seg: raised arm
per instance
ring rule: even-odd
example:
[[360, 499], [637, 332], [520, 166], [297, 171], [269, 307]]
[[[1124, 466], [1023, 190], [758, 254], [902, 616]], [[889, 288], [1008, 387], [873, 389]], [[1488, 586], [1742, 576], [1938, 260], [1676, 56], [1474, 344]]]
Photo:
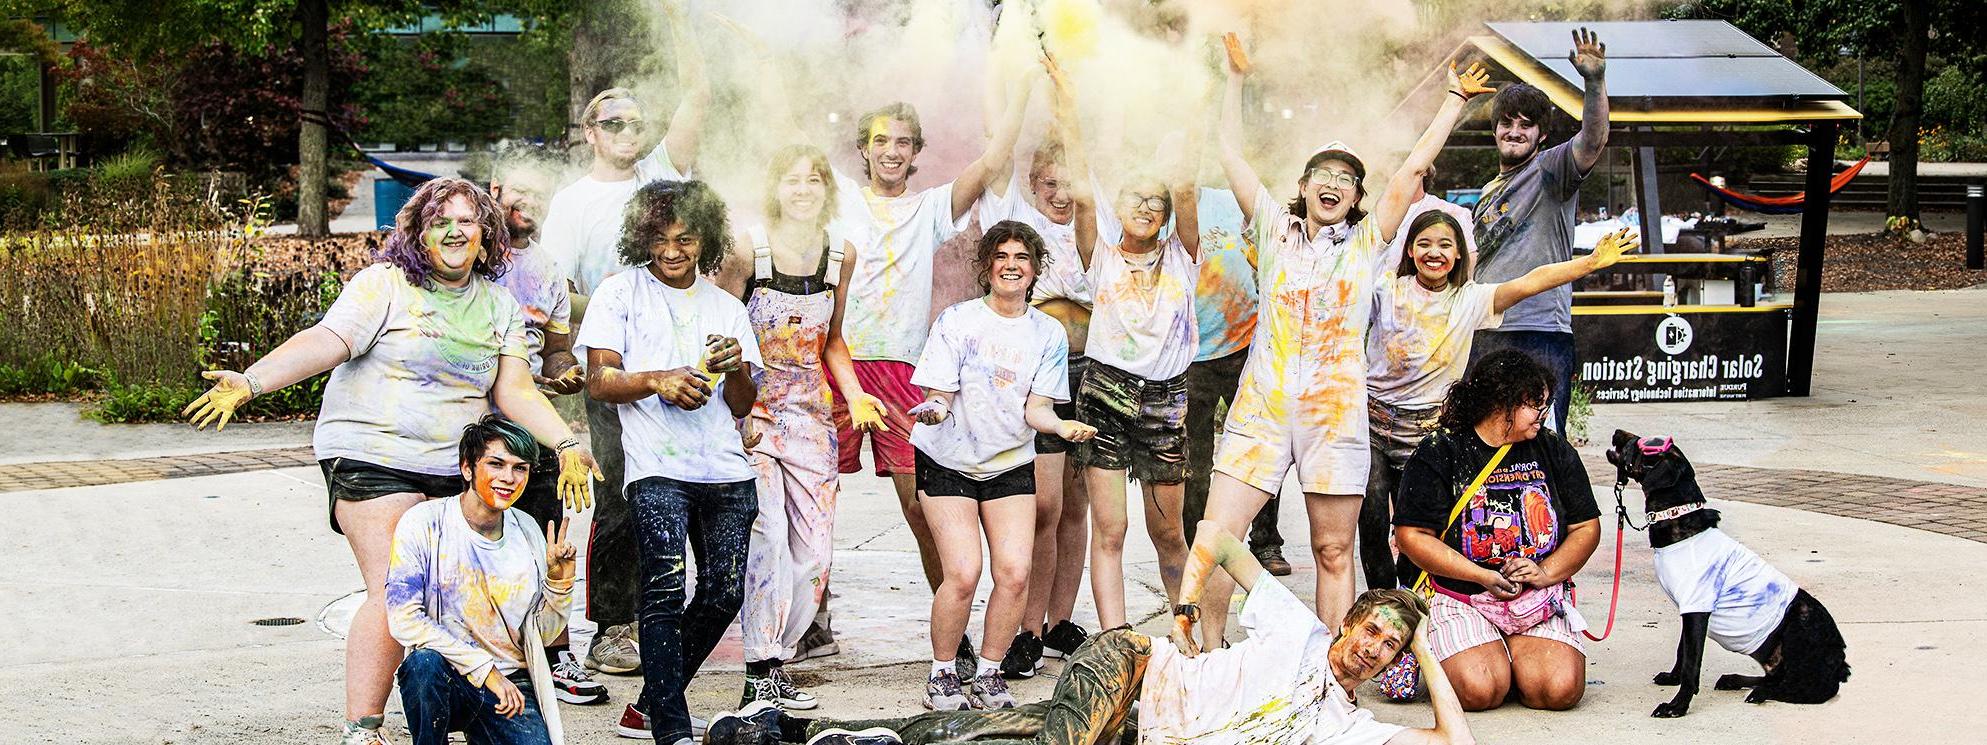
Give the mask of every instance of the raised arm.
[[1599, 42], [1595, 33], [1584, 27], [1573, 32], [1574, 48], [1569, 54], [1569, 59], [1584, 80], [1584, 89], [1581, 128], [1572, 141], [1572, 157], [1582, 175], [1589, 172], [1602, 155], [1608, 138], [1609, 107], [1605, 86], [1605, 45]]
[[1423, 179], [1459, 118], [1467, 102], [1473, 97], [1492, 91], [1488, 86], [1488, 74], [1480, 63], [1472, 63], [1469, 69], [1459, 74], [1452, 63], [1447, 71], [1448, 88], [1441, 105], [1430, 124], [1417, 141], [1407, 158], [1391, 179], [1375, 211], [1383, 243], [1391, 243], [1410, 206], [1420, 198]]
[[1078, 256], [1084, 270], [1089, 268], [1099, 234], [1097, 196], [1093, 181], [1089, 178], [1090, 167], [1075, 104], [1073, 86], [1053, 58], [1045, 55], [1042, 60], [1051, 84], [1053, 126], [1063, 148], [1065, 180], [1069, 183]]
[[1463, 708], [1439, 660], [1434, 653], [1428, 639], [1429, 621], [1425, 616], [1415, 630], [1411, 650], [1418, 662], [1434, 713], [1435, 723], [1434, 728], [1418, 728], [1403, 730], [1387, 741], [1387, 745], [1472, 745], [1474, 740], [1465, 720]]
[[997, 127], [992, 131], [986, 148], [979, 158], [966, 166], [954, 180], [951, 195], [952, 218], [957, 221], [969, 211], [985, 191], [994, 174], [1006, 174], [1021, 129], [1034, 80], [1032, 76], [1021, 76], [1016, 80], [1007, 82], [1006, 109], [999, 118]]
[[672, 45], [676, 63], [678, 88], [682, 91], [682, 98], [670, 121], [668, 130], [660, 146], [678, 171], [689, 172], [696, 163], [705, 116], [711, 97], [711, 90], [705, 71], [705, 62], [692, 34], [683, 0], [661, 0], [662, 9], [671, 27]]
[[1249, 66], [1232, 35], [1228, 45], [1228, 64], [1217, 135], [1221, 165], [1242, 212], [1244, 226], [1255, 225], [1255, 196], [1263, 187], [1260, 177], [1243, 156], [1241, 109], [1242, 82]]
[[1195, 540], [1189, 551], [1181, 586], [1181, 605], [1175, 609], [1172, 641], [1183, 654], [1194, 656], [1200, 652], [1200, 646], [1194, 637], [1193, 625], [1197, 622], [1203, 591], [1216, 566], [1220, 566], [1245, 592], [1252, 589], [1263, 573], [1263, 568], [1245, 544], [1219, 523], [1212, 520], [1203, 520], [1196, 525]]
[[1618, 262], [1622, 255], [1639, 247], [1637, 235], [1626, 228], [1602, 237], [1590, 255], [1577, 257], [1566, 261], [1540, 266], [1517, 278], [1498, 284], [1493, 295], [1493, 312], [1500, 314], [1521, 301], [1550, 289], [1572, 282]]
[[1174, 172], [1168, 178], [1172, 196], [1174, 231], [1189, 255], [1197, 264], [1200, 258], [1201, 233], [1198, 221], [1198, 187], [1196, 178], [1204, 141], [1204, 128], [1201, 124], [1201, 117], [1195, 116], [1188, 129], [1184, 144], [1176, 154], [1178, 159]]

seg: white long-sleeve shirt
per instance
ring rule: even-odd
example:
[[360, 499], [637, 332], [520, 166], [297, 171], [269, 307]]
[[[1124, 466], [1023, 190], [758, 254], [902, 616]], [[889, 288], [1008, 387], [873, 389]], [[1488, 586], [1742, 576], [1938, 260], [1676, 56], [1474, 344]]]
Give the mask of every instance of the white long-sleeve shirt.
[[385, 589], [389, 629], [394, 638], [409, 648], [425, 648], [438, 652], [473, 684], [480, 686], [491, 671], [504, 674], [527, 667], [525, 631], [535, 619], [540, 644], [549, 643], [563, 631], [571, 603], [571, 586], [556, 590], [546, 582], [546, 540], [534, 520], [519, 510], [506, 510], [500, 539], [487, 539], [466, 522], [459, 497], [430, 500], [407, 510], [397, 525]]

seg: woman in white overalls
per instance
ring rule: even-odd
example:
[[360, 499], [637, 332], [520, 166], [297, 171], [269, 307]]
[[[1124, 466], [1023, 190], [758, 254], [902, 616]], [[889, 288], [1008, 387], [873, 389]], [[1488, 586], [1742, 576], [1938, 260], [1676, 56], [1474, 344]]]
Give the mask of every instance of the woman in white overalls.
[[746, 425], [749, 455], [758, 477], [759, 514], [754, 523], [746, 569], [746, 594], [741, 618], [747, 675], [741, 704], [765, 700], [786, 709], [811, 709], [819, 704], [813, 696], [798, 689], [782, 669], [782, 661], [795, 657], [801, 639], [815, 618], [828, 582], [833, 542], [833, 521], [838, 478], [829, 373], [855, 405], [850, 408], [880, 427], [880, 418], [861, 389], [840, 339], [843, 303], [837, 288], [847, 281], [847, 270], [854, 265], [854, 247], [828, 230], [837, 192], [825, 154], [812, 146], [794, 145], [777, 150], [769, 165], [765, 225], [751, 227], [739, 241], [752, 247], [750, 267], [738, 262], [724, 268], [721, 284], [742, 295], [765, 362], [757, 400]]

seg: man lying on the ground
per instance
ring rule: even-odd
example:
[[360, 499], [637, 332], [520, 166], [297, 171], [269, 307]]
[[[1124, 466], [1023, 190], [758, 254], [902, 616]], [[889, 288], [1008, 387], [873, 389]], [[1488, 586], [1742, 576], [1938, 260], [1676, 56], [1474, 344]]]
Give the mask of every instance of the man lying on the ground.
[[[1245, 545], [1216, 522], [1202, 521], [1189, 556], [1171, 644], [1123, 627], [1096, 635], [1070, 657], [1051, 699], [1007, 710], [934, 712], [903, 719], [864, 721], [809, 720], [787, 716], [770, 707], [756, 706], [713, 720], [706, 745], [764, 745], [778, 741], [828, 745], [881, 745], [971, 742], [981, 745], [1093, 745], [1119, 742], [1134, 701], [1139, 704], [1138, 743], [1288, 743], [1292, 745], [1358, 745], [1473, 742], [1456, 696], [1426, 643], [1424, 602], [1403, 590], [1371, 590], [1358, 597], [1344, 620], [1342, 634], [1335, 639], [1310, 609], [1266, 573]], [[1411, 729], [1377, 721], [1350, 696], [1357, 686], [1383, 670], [1411, 645], [1424, 670], [1435, 716], [1433, 729]], [[1217, 564], [1249, 591], [1240, 617], [1251, 636], [1227, 648], [1200, 654], [1193, 638], [1201, 590]]]
[[385, 588], [391, 634], [410, 649], [397, 674], [409, 730], [416, 745], [445, 745], [451, 731], [465, 731], [470, 741], [528, 744], [560, 742], [561, 729], [543, 645], [563, 632], [570, 607], [576, 551], [567, 540], [569, 521], [563, 521], [549, 541], [530, 515], [509, 508], [525, 492], [540, 445], [520, 426], [494, 413], [465, 429], [459, 452], [460, 471], [467, 486], [457, 499], [433, 499], [407, 510], [397, 525]]

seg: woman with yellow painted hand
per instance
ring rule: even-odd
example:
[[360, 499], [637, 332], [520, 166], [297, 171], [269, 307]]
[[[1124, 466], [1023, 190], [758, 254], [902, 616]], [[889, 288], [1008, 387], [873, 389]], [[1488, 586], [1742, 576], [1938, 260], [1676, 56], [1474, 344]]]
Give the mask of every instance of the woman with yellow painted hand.
[[1372, 325], [1366, 341], [1371, 461], [1365, 501], [1360, 512], [1360, 558], [1369, 588], [1396, 587], [1390, 540], [1390, 502], [1407, 458], [1421, 441], [1435, 430], [1444, 395], [1464, 373], [1476, 330], [1497, 328], [1505, 310], [1532, 296], [1569, 283], [1612, 265], [1637, 246], [1637, 235], [1626, 229], [1601, 238], [1590, 255], [1542, 266], [1506, 283], [1479, 283], [1471, 278], [1471, 257], [1462, 248], [1463, 226], [1445, 212], [1431, 209], [1413, 220], [1395, 278], [1381, 283], [1375, 296]]
[[403, 512], [426, 499], [459, 495], [464, 487], [456, 450], [463, 430], [494, 408], [560, 452], [561, 495], [570, 510], [586, 510], [591, 503], [587, 477], [600, 478], [591, 455], [534, 385], [528, 365], [522, 311], [509, 292], [490, 281], [504, 272], [509, 256], [509, 234], [495, 200], [479, 186], [458, 178], [438, 178], [423, 185], [401, 210], [376, 264], [354, 275], [321, 322], [297, 334], [244, 371], [208, 371], [202, 375], [216, 384], [186, 409], [196, 427], [224, 426], [247, 400], [331, 370], [313, 441], [328, 487], [332, 528], [346, 536], [369, 593], [353, 618], [348, 636], [344, 741], [347, 745], [382, 743], [378, 730], [403, 648], [388, 634], [382, 597], [394, 528]]
[[[1260, 295], [1259, 320], [1238, 394], [1230, 409], [1216, 453], [1205, 517], [1239, 534], [1293, 470], [1304, 493], [1317, 572], [1316, 611], [1325, 625], [1339, 624], [1354, 598], [1353, 547], [1368, 467], [1365, 342], [1375, 288], [1387, 279], [1396, 263], [1388, 248], [1410, 205], [1421, 195], [1420, 183], [1469, 98], [1487, 90], [1487, 74], [1477, 65], [1460, 75], [1450, 66], [1448, 95], [1369, 216], [1357, 206], [1366, 194], [1366, 165], [1348, 146], [1334, 141], [1311, 154], [1297, 183], [1298, 197], [1287, 205], [1277, 203], [1242, 154], [1241, 97], [1243, 60], [1232, 52], [1220, 127], [1221, 160], [1256, 248], [1256, 282]], [[1210, 646], [1221, 646], [1229, 604], [1218, 602], [1207, 605], [1202, 635]], [[1210, 589], [1211, 597], [1227, 598], [1231, 587], [1217, 577]]]

